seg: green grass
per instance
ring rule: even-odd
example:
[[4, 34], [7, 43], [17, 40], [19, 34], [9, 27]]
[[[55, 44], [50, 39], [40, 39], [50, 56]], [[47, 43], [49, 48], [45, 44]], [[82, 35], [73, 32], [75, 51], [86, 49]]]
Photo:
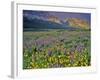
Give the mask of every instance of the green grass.
[[71, 67], [90, 66], [91, 60], [90, 48], [91, 44], [90, 39], [90, 31], [86, 30], [88, 31], [82, 30], [84, 31], [75, 31], [59, 30], [49, 30], [51, 31], [47, 31], [29, 32], [24, 32], [23, 37], [24, 42], [23, 43], [23, 69], [30, 69], [47, 68], [52, 68], [67, 67]]

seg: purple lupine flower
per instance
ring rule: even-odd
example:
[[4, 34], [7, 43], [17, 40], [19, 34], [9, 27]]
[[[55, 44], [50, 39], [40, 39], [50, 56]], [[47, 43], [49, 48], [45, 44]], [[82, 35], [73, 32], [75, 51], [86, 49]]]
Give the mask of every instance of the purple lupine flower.
[[84, 47], [83, 45], [78, 45], [76, 48], [77, 51], [81, 53], [83, 51]]
[[50, 50], [48, 50], [48, 56], [51, 56], [52, 55], [52, 51]]

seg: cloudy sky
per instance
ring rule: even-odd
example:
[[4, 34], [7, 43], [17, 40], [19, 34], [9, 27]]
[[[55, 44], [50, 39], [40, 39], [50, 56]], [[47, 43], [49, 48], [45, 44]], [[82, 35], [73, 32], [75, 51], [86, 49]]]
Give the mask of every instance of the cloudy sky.
[[63, 20], [67, 18], [77, 18], [82, 19], [88, 21], [89, 25], [90, 24], [91, 18], [91, 14], [89, 13], [82, 13], [68, 12], [60, 12], [46, 11], [37, 11], [27, 10], [23, 10], [23, 15], [27, 16], [28, 17], [36, 17], [34, 16], [46, 18], [50, 16], [55, 16], [62, 20]]

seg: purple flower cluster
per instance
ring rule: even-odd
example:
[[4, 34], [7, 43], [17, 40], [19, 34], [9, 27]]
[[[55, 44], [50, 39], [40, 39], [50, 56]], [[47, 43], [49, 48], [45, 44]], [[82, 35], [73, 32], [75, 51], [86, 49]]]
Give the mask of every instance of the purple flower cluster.
[[52, 55], [52, 51], [50, 50], [48, 50], [48, 56], [51, 56]]
[[49, 38], [39, 39], [35, 40], [34, 43], [36, 46], [42, 46], [42, 47], [53, 43], [55, 40], [53, 37], [47, 37]]
[[82, 53], [82, 52], [84, 49], [85, 48], [84, 45], [80, 44], [78, 46], [77, 44], [76, 50], [81, 53]]

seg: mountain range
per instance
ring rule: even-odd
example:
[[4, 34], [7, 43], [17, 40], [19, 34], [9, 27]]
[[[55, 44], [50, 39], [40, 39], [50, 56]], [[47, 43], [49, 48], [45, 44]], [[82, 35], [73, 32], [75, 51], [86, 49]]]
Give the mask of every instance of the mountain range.
[[64, 29], [71, 30], [75, 29], [73, 30], [78, 29], [90, 29], [90, 25], [89, 22], [81, 18], [76, 18], [74, 17], [61, 19], [57, 16], [53, 15], [49, 15], [42, 13], [44, 14], [37, 14], [39, 15], [34, 14], [36, 15], [31, 14], [27, 13], [29, 14], [24, 14], [23, 17], [23, 27], [25, 30], [30, 28], [33, 29], [31, 28], [36, 29]]

